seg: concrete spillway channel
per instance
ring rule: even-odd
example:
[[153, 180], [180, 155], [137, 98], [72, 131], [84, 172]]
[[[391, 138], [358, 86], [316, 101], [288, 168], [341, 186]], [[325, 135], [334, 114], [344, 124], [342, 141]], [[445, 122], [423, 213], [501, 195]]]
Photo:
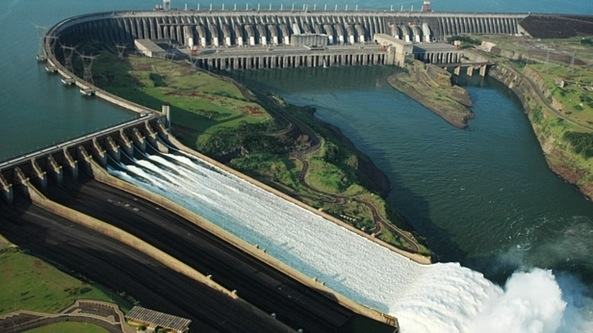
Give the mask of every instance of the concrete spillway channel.
[[288, 328], [277, 321], [268, 319], [259, 312], [205, 285], [199, 283], [173, 270], [145, 254], [102, 234], [49, 212], [32, 204], [21, 196], [16, 196], [14, 205], [0, 207], [0, 233], [13, 243], [50, 262], [65, 270], [74, 272], [111, 289], [131, 295], [146, 306], [193, 319], [191, 331], [204, 332], [242, 332], [246, 330], [256, 332], [265, 332], [288, 331]]
[[[22, 197], [2, 215], [0, 231], [15, 243], [42, 255], [49, 253], [46, 258], [118, 291], [123, 291], [139, 299], [143, 304], [193, 318], [196, 326], [206, 331], [229, 331], [270, 332], [300, 330], [307, 332], [392, 332], [397, 330], [395, 320], [368, 309], [352, 305], [340, 296], [320, 288], [311, 288], [310, 284], [286, 274], [268, 262], [245, 251], [197, 224], [198, 217], [185, 218], [158, 204], [159, 198], [111, 177], [84, 152], [80, 161], [97, 180], [82, 172], [79, 177], [51, 178], [41, 194], [26, 181], [20, 181], [29, 187], [30, 197], [47, 210], [59, 212], [58, 216], [35, 206], [22, 204]], [[78, 220], [92, 220], [91, 228], [84, 228], [88, 225]], [[102, 156], [97, 143], [95, 156]], [[136, 282], [135, 270], [142, 273]], [[229, 316], [227, 308], [232, 305], [231, 312], [236, 312]], [[109, 256], [103, 256], [101, 251], [109, 251]], [[79, 223], [73, 225], [63, 217]], [[146, 247], [152, 247], [146, 258]], [[110, 272], [103, 277], [101, 271]], [[93, 227], [103, 232], [98, 234]], [[75, 229], [74, 235], [68, 232]]]
[[200, 271], [211, 276], [213, 280], [231, 290], [237, 290], [239, 296], [267, 313], [272, 314], [279, 320], [296, 329], [300, 328], [307, 332], [320, 332], [349, 331], [349, 327], [360, 323], [373, 326], [371, 321], [339, 305], [330, 299], [312, 290], [243, 252], [206, 231], [181, 218], [149, 202], [93, 180], [89, 180], [83, 183], [71, 183], [66, 187], [49, 187], [49, 197], [69, 207], [107, 222], [132, 234], [154, 245]]

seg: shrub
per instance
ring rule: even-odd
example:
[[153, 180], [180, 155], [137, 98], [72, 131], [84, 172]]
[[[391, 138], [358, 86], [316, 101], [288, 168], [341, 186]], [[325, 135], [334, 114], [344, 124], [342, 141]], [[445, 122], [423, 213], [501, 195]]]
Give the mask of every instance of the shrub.
[[581, 45], [593, 47], [593, 37], [585, 37], [580, 40]]
[[481, 44], [481, 40], [473, 38], [469, 36], [450, 36], [452, 37], [448, 37], [447, 41], [450, 43], [452, 43], [455, 41], [459, 41], [463, 44], [461, 45], [479, 45]]
[[575, 152], [587, 158], [593, 157], [593, 133], [566, 132], [564, 137], [572, 146]]

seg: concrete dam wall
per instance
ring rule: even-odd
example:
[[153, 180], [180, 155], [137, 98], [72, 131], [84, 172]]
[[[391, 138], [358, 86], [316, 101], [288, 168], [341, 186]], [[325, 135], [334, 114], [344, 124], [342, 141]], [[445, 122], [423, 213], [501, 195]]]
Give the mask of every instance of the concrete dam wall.
[[32, 183], [42, 189], [46, 187], [50, 177], [58, 183], [62, 182], [66, 174], [71, 177], [77, 178], [80, 172], [89, 172], [89, 162], [87, 155], [92, 157], [104, 166], [110, 158], [119, 161], [124, 154], [132, 155], [135, 148], [144, 151], [149, 144], [159, 150], [166, 151], [158, 139], [158, 129], [163, 127], [163, 119], [156, 114], [151, 116], [141, 118], [72, 140], [4, 162], [0, 164], [0, 200], [11, 204], [14, 198], [14, 185], [21, 183], [18, 178], [19, 173], [32, 181]]
[[130, 43], [135, 39], [171, 40], [181, 45], [197, 45], [204, 48], [288, 45], [294, 35], [314, 34], [327, 36], [328, 45], [361, 44], [372, 42], [375, 34], [388, 34], [404, 41], [413, 42], [424, 42], [434, 40], [442, 40], [451, 35], [468, 34], [518, 34], [519, 24], [527, 15], [521, 14], [476, 14], [373, 12], [207, 12], [189, 11], [169, 12], [119, 12], [88, 15], [69, 19], [61, 23], [60, 35], [70, 41], [91, 37], [95, 39]]

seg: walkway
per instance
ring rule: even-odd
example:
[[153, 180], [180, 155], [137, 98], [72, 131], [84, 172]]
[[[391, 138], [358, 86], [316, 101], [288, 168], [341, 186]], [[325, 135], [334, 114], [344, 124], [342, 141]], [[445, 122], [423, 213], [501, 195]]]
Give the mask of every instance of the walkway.
[[12, 333], [20, 332], [60, 322], [74, 322], [87, 323], [99, 326], [111, 333], [134, 333], [135, 329], [127, 325], [125, 319], [124, 315], [116, 304], [92, 300], [77, 300], [74, 304], [57, 314], [44, 313], [32, 311], [21, 310], [0, 316], [0, 332]]

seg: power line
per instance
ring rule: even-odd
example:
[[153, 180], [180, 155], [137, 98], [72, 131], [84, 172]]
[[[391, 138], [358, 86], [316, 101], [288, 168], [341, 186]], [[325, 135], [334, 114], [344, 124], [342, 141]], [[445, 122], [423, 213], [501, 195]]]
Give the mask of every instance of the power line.
[[93, 85], [94, 85], [93, 75], [92, 71], [92, 67], [97, 56], [93, 55], [79, 55], [83, 65], [83, 80]]

